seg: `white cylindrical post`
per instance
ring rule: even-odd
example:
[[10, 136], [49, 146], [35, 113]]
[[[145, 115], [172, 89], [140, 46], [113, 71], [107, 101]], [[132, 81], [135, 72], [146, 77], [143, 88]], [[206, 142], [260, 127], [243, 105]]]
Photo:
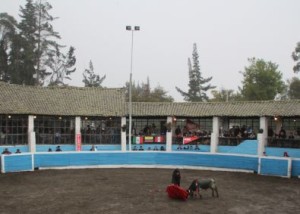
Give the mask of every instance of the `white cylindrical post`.
[[31, 115], [29, 115], [28, 118], [28, 140], [29, 152], [33, 152], [32, 153], [36, 152], [36, 138], [34, 130], [34, 120], [35, 116]]

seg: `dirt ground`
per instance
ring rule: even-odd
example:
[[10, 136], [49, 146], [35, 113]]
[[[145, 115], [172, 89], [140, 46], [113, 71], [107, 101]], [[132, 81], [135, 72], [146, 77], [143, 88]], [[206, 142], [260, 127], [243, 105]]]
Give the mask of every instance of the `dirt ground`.
[[220, 197], [214, 199], [209, 190], [202, 192], [202, 199], [190, 199], [183, 201], [169, 199], [165, 190], [170, 183], [173, 169], [140, 169], [136, 168], [130, 169], [123, 168], [119, 169], [101, 169], [96, 169], [41, 170], [32, 172], [0, 174], [0, 213], [92, 213], [106, 213], [110, 214], [117, 213], [127, 214], [144, 213], [166, 214], [195, 213], [254, 213], [258, 214], [265, 213], [300, 213], [300, 179], [296, 178], [289, 179], [285, 178], [262, 176], [256, 174], [229, 172], [194, 170], [181, 169], [181, 186], [187, 189], [194, 178], [208, 178], [212, 177], [216, 179]]

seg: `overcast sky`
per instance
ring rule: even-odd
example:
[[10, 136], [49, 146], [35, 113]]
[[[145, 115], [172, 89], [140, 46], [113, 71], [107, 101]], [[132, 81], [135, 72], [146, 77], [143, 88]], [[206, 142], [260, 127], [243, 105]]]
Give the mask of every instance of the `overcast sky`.
[[[152, 89], [160, 85], [177, 101], [183, 101], [181, 95], [176, 91], [175, 85], [187, 92], [188, 88], [188, 72], [187, 59], [192, 57], [193, 43], [197, 43], [202, 76], [205, 78], [213, 76], [211, 84], [220, 88], [237, 90], [241, 86], [242, 76], [238, 71], [244, 71], [244, 67], [249, 65], [247, 59], [251, 57], [259, 58], [277, 63], [285, 81], [295, 76], [292, 69], [294, 64], [291, 55], [300, 39], [300, 0], [295, 0], [47, 0], [53, 7], [49, 14], [60, 18], [53, 22], [54, 29], [62, 36], [60, 43], [69, 46], [74, 46], [77, 59], [76, 73], [71, 76], [72, 80], [68, 85], [83, 86], [82, 73], [92, 59], [95, 72], [101, 76], [107, 75], [102, 86], [109, 87], [123, 87], [130, 77], [131, 45], [131, 32], [125, 29], [126, 25], [140, 26], [140, 31], [134, 32], [133, 67], [133, 81], [138, 82], [146, 82], [148, 76]], [[25, 0], [0, 0], [0, 12], [7, 12], [19, 21], [19, 5], [25, 6]]]

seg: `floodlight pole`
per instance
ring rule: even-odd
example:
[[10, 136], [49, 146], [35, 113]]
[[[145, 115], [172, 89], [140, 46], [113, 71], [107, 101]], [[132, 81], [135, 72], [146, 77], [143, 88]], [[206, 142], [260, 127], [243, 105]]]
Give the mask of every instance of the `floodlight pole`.
[[132, 79], [133, 61], [133, 39], [134, 31], [139, 31], [140, 29], [140, 27], [135, 25], [133, 29], [131, 26], [126, 26], [126, 30], [131, 31], [132, 33], [131, 50], [131, 58], [130, 73], [129, 90], [129, 126], [128, 141], [129, 151], [133, 150], [131, 148], [132, 128]]

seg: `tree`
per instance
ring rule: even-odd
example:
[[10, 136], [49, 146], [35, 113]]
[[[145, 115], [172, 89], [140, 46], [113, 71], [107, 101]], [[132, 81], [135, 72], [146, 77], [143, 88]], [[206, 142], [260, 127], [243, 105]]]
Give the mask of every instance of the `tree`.
[[290, 99], [300, 99], [300, 79], [296, 77], [293, 77], [289, 82], [288, 80], [289, 85], [289, 89], [288, 92]]
[[55, 20], [48, 12], [53, 8], [46, 0], [43, 4], [41, 0], [35, 2], [34, 4], [32, 0], [27, 0], [25, 7], [20, 6], [20, 14], [21, 20], [19, 24], [20, 33], [24, 39], [24, 41], [22, 41], [25, 54], [24, 53], [25, 72], [35, 78], [35, 85], [43, 85], [45, 80], [51, 73], [47, 72], [46, 65], [50, 66], [49, 65], [49, 57], [52, 57], [57, 51], [57, 47], [62, 47], [57, 44], [56, 39], [61, 39], [58, 33], [54, 31], [51, 22]]
[[201, 102], [206, 101], [209, 99], [206, 93], [208, 90], [213, 89], [216, 87], [214, 86], [210, 86], [212, 85], [208, 84], [212, 79], [212, 77], [207, 78], [203, 78], [201, 72], [200, 73], [199, 56], [197, 50], [197, 46], [195, 43], [193, 46], [192, 60], [193, 58], [193, 66], [190, 58], [188, 58], [189, 78], [189, 88], [188, 92], [184, 92], [184, 91], [177, 87], [175, 87], [178, 92], [184, 97], [184, 100], [192, 102], [196, 102], [200, 101]]
[[232, 91], [231, 89], [227, 90], [222, 88], [220, 91], [214, 90], [211, 91], [213, 98], [209, 100], [212, 102], [222, 102], [233, 101], [237, 101], [241, 100], [241, 95], [237, 92], [236, 94], [233, 89]]
[[0, 13], [0, 80], [7, 82], [10, 80], [9, 67], [9, 53], [12, 48], [12, 44], [14, 41], [16, 37], [17, 31], [17, 22], [14, 18], [6, 13]]
[[62, 54], [64, 46], [57, 43], [57, 41], [60, 37], [59, 33], [53, 30], [52, 22], [56, 19], [52, 17], [49, 12], [53, 7], [45, 0], [36, 0], [34, 3], [33, 0], [26, 0], [26, 3], [24, 7], [20, 6], [20, 21], [18, 24], [14, 18], [6, 14], [0, 14], [0, 32], [1, 36], [0, 41], [0, 78], [5, 81], [8, 81], [15, 84], [36, 85], [44, 85], [50, 77], [50, 84], [64, 84], [63, 79], [70, 79], [69, 75], [76, 70], [72, 68], [75, 65], [76, 59], [74, 55], [74, 48], [70, 47], [69, 51], [66, 55]]
[[293, 60], [297, 63], [296, 64], [293, 68], [294, 72], [296, 73], [300, 71], [300, 42], [298, 42], [296, 46], [295, 50], [292, 54], [292, 56]]
[[89, 68], [84, 70], [83, 75], [83, 82], [85, 85], [85, 87], [101, 87], [102, 89], [101, 83], [105, 80], [106, 76], [105, 74], [101, 79], [100, 76], [100, 75], [95, 74], [94, 69], [94, 67], [92, 61], [90, 61], [89, 64]]
[[245, 71], [241, 72], [244, 78], [242, 82], [243, 85], [242, 88], [238, 87], [244, 100], [273, 100], [276, 94], [280, 93], [284, 90], [285, 86], [284, 82], [282, 80], [282, 75], [280, 71], [278, 71], [278, 65], [274, 63], [270, 62], [266, 62], [262, 59], [251, 58], [247, 61], [251, 64], [247, 67], [245, 67]]
[[[170, 96], [168, 96], [166, 91], [160, 86], [158, 86], [152, 90], [151, 90], [149, 78], [147, 78], [147, 83], [143, 83], [142, 81], [141, 85], [139, 84], [136, 85], [134, 81], [132, 84], [132, 101], [135, 102], [172, 102], [175, 100]], [[127, 93], [127, 97], [129, 97], [128, 93], [129, 91], [129, 82], [126, 82]]]
[[57, 46], [56, 50], [55, 55], [52, 55], [49, 59], [48, 65], [52, 71], [52, 72], [49, 85], [56, 85], [60, 86], [67, 85], [64, 83], [64, 79], [71, 80], [70, 76], [74, 71], [75, 73], [76, 68], [74, 68], [76, 62], [76, 58], [74, 55], [75, 48], [71, 46], [69, 49], [68, 53], [66, 55], [60, 52], [60, 50]]

